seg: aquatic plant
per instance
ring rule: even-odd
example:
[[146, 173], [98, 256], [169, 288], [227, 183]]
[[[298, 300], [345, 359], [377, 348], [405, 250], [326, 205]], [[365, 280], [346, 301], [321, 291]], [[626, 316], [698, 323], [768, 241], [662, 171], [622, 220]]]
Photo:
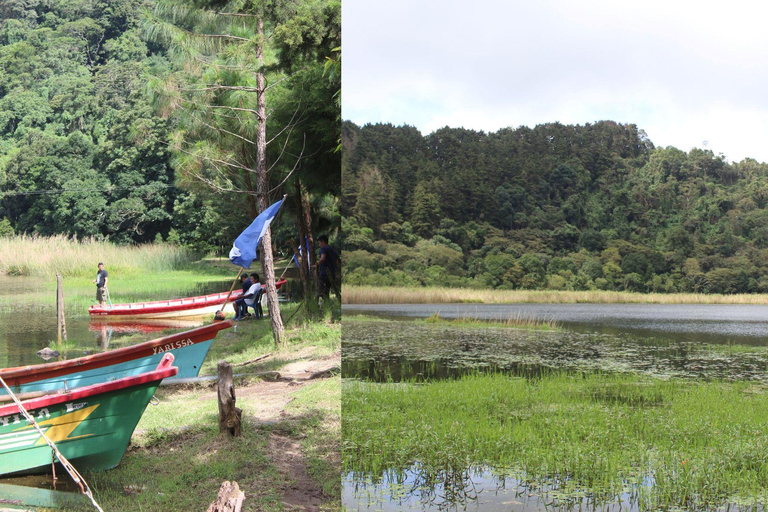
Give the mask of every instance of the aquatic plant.
[[425, 383], [376, 384], [356, 381], [343, 383], [343, 470], [375, 480], [387, 472], [411, 468], [416, 464], [430, 472], [476, 467], [517, 468], [542, 485], [567, 479], [602, 502], [609, 502], [630, 487], [641, 510], [667, 508], [701, 509], [750, 499], [757, 500], [768, 493], [768, 430], [764, 424], [768, 413], [768, 396], [747, 383], [701, 382], [651, 379], [637, 376], [581, 372], [574, 374], [555, 371], [531, 379], [498, 374], [470, 375], [454, 380]]
[[519, 312], [516, 314], [496, 319], [485, 319], [467, 314], [458, 318], [443, 318], [438, 311], [428, 317], [422, 320], [424, 323], [433, 324], [443, 323], [451, 325], [457, 325], [465, 327], [477, 327], [481, 328], [496, 327], [519, 328], [541, 330], [554, 330], [559, 329], [559, 324], [554, 320], [538, 319], [524, 316]]

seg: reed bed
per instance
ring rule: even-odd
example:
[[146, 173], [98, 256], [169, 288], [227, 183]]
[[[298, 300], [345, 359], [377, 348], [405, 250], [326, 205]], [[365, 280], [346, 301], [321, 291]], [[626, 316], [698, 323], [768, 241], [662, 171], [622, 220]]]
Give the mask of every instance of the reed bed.
[[344, 471], [375, 482], [383, 475], [398, 475], [419, 467], [421, 481], [429, 481], [436, 474], [480, 468], [518, 472], [537, 486], [567, 482], [577, 495], [592, 495], [599, 506], [613, 501], [628, 491], [640, 510], [711, 510], [729, 503], [761, 503], [768, 494], [768, 466], [765, 462], [768, 440], [765, 419], [768, 415], [768, 400], [763, 390], [746, 383], [664, 381], [629, 375], [554, 372], [532, 379], [497, 374], [471, 375], [460, 379], [423, 384], [344, 382], [342, 395], [344, 448], [343, 461]]
[[197, 254], [185, 248], [173, 245], [159, 244], [148, 244], [136, 246], [117, 245], [107, 241], [98, 241], [92, 238], [78, 240], [59, 235], [48, 237], [22, 235], [11, 237], [0, 237], [0, 275], [29, 276], [49, 276], [58, 273], [70, 277], [79, 277], [95, 275], [97, 263], [104, 262], [108, 271], [125, 275], [143, 272], [162, 272], [177, 269], [199, 258]]
[[538, 319], [525, 316], [519, 313], [496, 319], [482, 319], [475, 316], [467, 315], [457, 318], [443, 318], [437, 311], [430, 316], [422, 320], [416, 320], [422, 322], [436, 324], [448, 324], [466, 327], [475, 327], [479, 328], [496, 327], [513, 328], [535, 330], [556, 330], [560, 329], [559, 323], [552, 319]]
[[628, 303], [665, 304], [744, 304], [761, 305], [768, 304], [768, 294], [734, 294], [730, 295], [716, 294], [677, 293], [671, 294], [600, 291], [558, 291], [536, 290], [486, 290], [434, 287], [394, 287], [344, 286], [343, 303], [348, 304], [416, 304], [449, 303], [479, 303], [492, 304], [515, 303], [594, 303], [605, 304]]

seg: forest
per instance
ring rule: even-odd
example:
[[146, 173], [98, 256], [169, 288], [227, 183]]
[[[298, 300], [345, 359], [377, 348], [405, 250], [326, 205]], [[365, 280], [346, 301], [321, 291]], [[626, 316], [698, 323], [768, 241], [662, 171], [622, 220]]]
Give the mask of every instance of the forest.
[[437, 286], [508, 289], [604, 290], [644, 292], [768, 293], [768, 164], [749, 159], [733, 163], [707, 149], [680, 150], [673, 147], [657, 147], [637, 125], [603, 121], [582, 125], [544, 124], [533, 127], [505, 128], [493, 133], [446, 127], [424, 136], [415, 127], [386, 124], [357, 125], [345, 120], [342, 125], [343, 179], [344, 284], [349, 285], [402, 286]]
[[[218, 13], [215, 9], [232, 7], [226, 2], [177, 2], [169, 0], [0, 0], [0, 236], [19, 234], [91, 238], [125, 244], [157, 242], [183, 244], [201, 252], [231, 248], [232, 241], [263, 207], [256, 204], [257, 184], [251, 181], [255, 157], [256, 69], [265, 75], [267, 128], [267, 191], [270, 202], [290, 194], [282, 215], [294, 220], [276, 223], [277, 237], [285, 247], [288, 237], [298, 237], [295, 218], [302, 199], [312, 210], [312, 228], [335, 236], [339, 227], [340, 109], [340, 3], [336, 0], [245, 2], [237, 13]], [[252, 13], [258, 10], [263, 25], [257, 35]]]

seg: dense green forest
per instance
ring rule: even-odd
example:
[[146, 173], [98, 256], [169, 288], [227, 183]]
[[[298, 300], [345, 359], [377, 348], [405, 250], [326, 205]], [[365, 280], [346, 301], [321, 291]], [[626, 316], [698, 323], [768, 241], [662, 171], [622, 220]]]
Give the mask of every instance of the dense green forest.
[[[213, 21], [201, 22], [183, 14], [194, 6], [202, 13], [231, 8], [239, 13], [234, 19], [253, 25], [258, 11], [268, 38], [263, 65], [267, 78], [267, 128], [270, 201], [294, 190], [298, 179], [311, 196], [315, 229], [328, 232], [340, 223], [336, 199], [340, 194], [340, 154], [335, 151], [340, 137], [338, 95], [341, 78], [327, 72], [329, 59], [339, 59], [334, 50], [340, 46], [340, 2], [325, 0], [302, 2], [184, 2], [133, 0], [0, 0], [0, 234], [66, 235], [107, 239], [120, 243], [167, 242], [181, 243], [203, 251], [229, 246], [256, 213], [255, 188], [244, 171], [231, 172], [227, 187], [197, 179], [188, 169], [196, 163], [198, 173], [205, 174], [207, 166], [197, 152], [211, 138], [179, 113], [197, 108], [199, 116], [235, 120], [235, 137], [247, 137], [246, 107], [255, 104], [255, 87], [237, 89], [226, 84], [253, 80], [245, 63], [234, 71], [232, 46], [219, 43], [205, 51], [181, 41], [162, 37], [157, 26], [169, 33], [172, 23], [182, 35], [214, 30]], [[177, 98], [174, 110], [165, 105], [157, 83], [175, 84], [178, 91], [190, 86], [229, 87], [230, 97], [207, 95], [208, 102], [221, 101], [224, 105], [207, 105]], [[241, 31], [230, 39], [252, 45], [265, 39]], [[286, 236], [298, 237], [294, 221], [279, 223]], [[227, 147], [219, 143], [218, 161], [234, 157]], [[291, 216], [295, 207], [287, 203], [282, 217]], [[190, 59], [198, 59], [198, 67], [190, 66]], [[213, 70], [229, 72], [227, 78]]]
[[694, 149], [687, 153], [673, 147], [657, 148], [636, 125], [603, 121], [582, 126], [553, 123], [488, 133], [447, 127], [425, 136], [410, 126], [342, 124], [345, 156], [342, 163], [345, 248], [345, 284], [402, 285], [436, 285], [514, 289], [619, 290], [646, 292], [700, 292], [715, 293], [768, 292], [768, 165], [749, 159], [734, 164], [708, 150]]

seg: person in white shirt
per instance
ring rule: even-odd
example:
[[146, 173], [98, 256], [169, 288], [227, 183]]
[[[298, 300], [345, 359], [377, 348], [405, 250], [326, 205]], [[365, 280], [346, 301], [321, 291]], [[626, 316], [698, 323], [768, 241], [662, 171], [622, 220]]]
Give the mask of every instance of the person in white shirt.
[[[235, 301], [235, 305], [236, 315], [234, 320], [240, 320], [245, 318], [248, 313], [248, 306], [254, 306], [256, 300], [259, 298], [262, 287], [259, 276], [256, 272], [251, 275], [251, 282], [253, 283], [248, 290], [248, 291]], [[258, 305], [254, 308], [258, 311]]]

